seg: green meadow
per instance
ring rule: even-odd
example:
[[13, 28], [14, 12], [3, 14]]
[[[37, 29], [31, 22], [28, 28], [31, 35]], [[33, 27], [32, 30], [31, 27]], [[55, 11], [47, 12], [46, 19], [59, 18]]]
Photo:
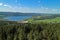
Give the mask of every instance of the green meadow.
[[45, 18], [41, 19], [41, 15], [40, 17], [38, 16], [39, 17], [34, 18], [36, 17], [33, 17], [29, 19], [26, 20], [30, 23], [42, 23], [40, 22], [45, 23], [51, 23], [49, 22], [54, 23], [60, 23], [60, 17], [50, 18], [43, 19]]

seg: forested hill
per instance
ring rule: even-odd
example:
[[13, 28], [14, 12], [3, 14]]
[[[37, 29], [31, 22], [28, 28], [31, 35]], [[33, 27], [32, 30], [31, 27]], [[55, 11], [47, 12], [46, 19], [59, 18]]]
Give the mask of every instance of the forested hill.
[[36, 16], [40, 15], [38, 16], [50, 15], [60, 15], [60, 14], [54, 14], [50, 13], [52, 14], [46, 13], [27, 13], [15, 12], [0, 12], [0, 15], [11, 16]]
[[15, 12], [0, 12], [0, 15], [12, 16], [31, 16], [36, 15], [40, 15], [42, 14], [34, 13], [27, 13]]
[[37, 24], [25, 23], [27, 24], [23, 23], [19, 23], [10, 21], [0, 21], [0, 40], [60, 40], [60, 23], [54, 23], [56, 24], [50, 23], [43, 23]]

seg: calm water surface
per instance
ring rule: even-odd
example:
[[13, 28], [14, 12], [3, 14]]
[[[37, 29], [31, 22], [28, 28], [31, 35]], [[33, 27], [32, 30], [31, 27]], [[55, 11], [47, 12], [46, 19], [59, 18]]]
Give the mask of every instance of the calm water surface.
[[6, 17], [4, 18], [11, 21], [15, 21], [27, 19], [33, 16], [8, 16], [10, 17]]

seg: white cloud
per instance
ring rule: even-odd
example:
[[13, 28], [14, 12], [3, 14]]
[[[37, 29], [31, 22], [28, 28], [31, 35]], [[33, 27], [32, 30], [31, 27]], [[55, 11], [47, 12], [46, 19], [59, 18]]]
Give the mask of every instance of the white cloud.
[[5, 11], [13, 12], [17, 12], [30, 13], [60, 13], [60, 10], [56, 9], [53, 8], [53, 9], [46, 7], [41, 6], [40, 8], [33, 8], [25, 7], [19, 6], [21, 7], [13, 6], [12, 6], [8, 4], [0, 3], [0, 6], [2, 6], [6, 7], [6, 10], [5, 9], [5, 8], [0, 8], [3, 10], [0, 10], [1, 11]]
[[60, 12], [58, 12], [58, 9], [52, 9], [43, 7], [39, 8], [35, 8], [23, 7], [17, 7], [14, 9], [12, 9], [16, 12], [20, 12], [27, 13], [60, 13]]
[[11, 8], [13, 7], [10, 5], [4, 4], [3, 6]]
[[0, 6], [4, 5], [2, 4], [4, 3], [0, 3]]
[[[60, 13], [60, 11], [57, 9], [52, 9], [43, 7], [41, 8], [35, 8], [23, 7], [13, 7], [9, 9], [8, 7], [6, 11], [13, 12], [18, 12], [29, 13]], [[5, 4], [5, 6], [6, 6], [6, 5]]]
[[4, 4], [4, 6], [9, 6], [5, 4]]
[[12, 6], [7, 4], [1, 3], [0, 2], [0, 6], [2, 6], [12, 8]]
[[59, 11], [56, 9], [52, 9], [52, 11]]

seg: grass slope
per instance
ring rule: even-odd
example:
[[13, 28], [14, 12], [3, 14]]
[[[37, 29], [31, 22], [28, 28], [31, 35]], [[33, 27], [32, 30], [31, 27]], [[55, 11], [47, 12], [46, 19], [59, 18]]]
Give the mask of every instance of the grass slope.
[[35, 17], [33, 17], [27, 20], [29, 23], [42, 23], [40, 22], [45, 23], [51, 23], [49, 22], [54, 23], [60, 23], [60, 17], [50, 18], [43, 19], [45, 18], [41, 19], [41, 16], [39, 17], [40, 16], [36, 17], [36, 20]]

